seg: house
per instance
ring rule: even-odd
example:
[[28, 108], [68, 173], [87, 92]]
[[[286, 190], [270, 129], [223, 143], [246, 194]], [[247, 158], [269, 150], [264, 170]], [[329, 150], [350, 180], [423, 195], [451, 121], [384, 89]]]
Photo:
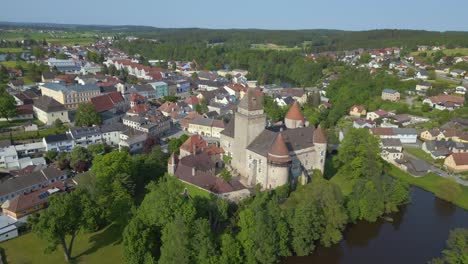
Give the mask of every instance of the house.
[[[16, 106], [16, 116], [8, 118], [9, 121], [22, 120], [26, 120], [33, 119], [33, 109], [32, 105], [20, 105]], [[5, 118], [0, 118], [0, 121], [7, 121], [7, 119]]]
[[426, 82], [420, 82], [422, 83], [418, 83], [415, 88], [416, 91], [421, 94], [426, 94], [428, 90], [432, 89], [432, 85], [430, 83]]
[[395, 102], [400, 100], [400, 94], [399, 92], [392, 89], [389, 89], [387, 88], [382, 91], [382, 95], [381, 96], [382, 100], [391, 101]]
[[26, 222], [29, 215], [36, 213], [44, 209], [48, 206], [47, 202], [49, 197], [56, 194], [72, 190], [75, 186], [71, 182], [61, 181], [57, 181], [43, 188], [33, 191], [29, 193], [21, 194], [13, 198], [8, 200], [2, 204], [2, 211], [4, 215], [9, 217], [20, 222]]
[[413, 144], [417, 142], [417, 132], [415, 129], [411, 128], [388, 128], [378, 127], [376, 128], [371, 128], [371, 133], [381, 138], [382, 139], [387, 139], [391, 138], [398, 139], [404, 144]]
[[99, 144], [97, 143], [102, 143], [102, 135], [99, 127], [95, 126], [91, 127], [76, 127], [70, 128], [67, 132], [67, 136], [69, 135], [71, 139], [72, 139], [74, 143], [74, 147], [77, 146], [87, 147], [88, 145]]
[[120, 92], [113, 92], [105, 94], [95, 97], [91, 98], [91, 102], [96, 110], [101, 116], [104, 124], [109, 124], [117, 122], [120, 120], [124, 112], [128, 110], [128, 105]]
[[59, 182], [64, 180], [68, 178], [67, 171], [62, 171], [52, 166], [46, 168], [40, 167], [36, 167], [34, 171], [30, 173], [20, 176], [9, 178], [3, 181], [0, 185], [0, 203], [4, 203], [6, 201], [14, 198], [21, 194], [25, 194], [33, 191], [47, 186], [55, 182]]
[[429, 129], [431, 130], [426, 130], [421, 132], [420, 134], [420, 138], [423, 140], [427, 141], [431, 141], [436, 140], [441, 133], [440, 130], [436, 129]]
[[373, 121], [376, 121], [374, 120], [385, 118], [390, 116], [390, 113], [386, 111], [380, 109], [372, 112], [368, 112], [366, 116], [366, 119]]
[[463, 78], [465, 76], [466, 72], [465, 70], [458, 69], [454, 69], [450, 71], [450, 75], [451, 75], [455, 78]]
[[381, 154], [382, 158], [386, 160], [391, 162], [400, 159], [402, 159], [403, 155], [403, 147], [400, 140], [399, 139], [391, 138], [383, 138], [385, 139], [381, 139]]
[[464, 105], [464, 98], [459, 96], [449, 95], [444, 94], [441, 94], [434, 96], [424, 99], [423, 102], [424, 103], [428, 104], [433, 108], [440, 110], [448, 110], [450, 111], [458, 108]]
[[376, 126], [375, 124], [376, 123], [371, 120], [359, 118], [353, 121], [353, 127], [356, 128], [372, 128]]
[[451, 128], [447, 129], [445, 129], [438, 135], [437, 139], [440, 140], [451, 140], [457, 142], [468, 142], [468, 132], [457, 129]]
[[51, 58], [46, 61], [51, 70], [52, 69], [56, 68], [58, 71], [68, 73], [76, 73], [80, 71], [81, 67], [77, 61], [70, 59], [61, 59]]
[[399, 167], [411, 174], [415, 176], [423, 176], [427, 174], [429, 172], [430, 166], [428, 163], [422, 160], [409, 158], [403, 158], [405, 159], [401, 159], [395, 160], [395, 161]]
[[444, 166], [448, 169], [455, 172], [464, 172], [468, 171], [468, 152], [464, 152], [466, 153], [454, 153], [447, 157], [444, 162]]
[[162, 98], [169, 95], [169, 91], [168, 84], [164, 82], [160, 81], [156, 82], [149, 83], [149, 85], [151, 85], [155, 91], [155, 99]]
[[94, 84], [80, 85], [64, 85], [60, 83], [46, 83], [39, 86], [41, 90], [43, 96], [48, 96], [54, 99], [65, 106], [68, 109], [76, 109], [80, 103], [85, 103], [90, 102], [91, 98], [95, 97], [100, 95], [100, 87]]
[[18, 237], [18, 229], [16, 225], [17, 221], [5, 215], [0, 215], [0, 242], [8, 240], [13, 238]]
[[120, 134], [125, 131], [126, 131], [126, 127], [121, 123], [113, 123], [111, 124], [105, 124], [101, 126], [100, 125], [100, 129], [102, 137], [102, 141], [106, 144], [111, 146], [115, 146], [119, 145], [120, 139]]
[[148, 138], [148, 134], [137, 130], [131, 129], [127, 129], [127, 130], [120, 133], [119, 150], [121, 150], [124, 148], [128, 148], [129, 152], [132, 153], [139, 153], [143, 150], [144, 144]]
[[432, 141], [425, 141], [422, 145], [422, 150], [429, 154], [435, 159], [443, 159], [445, 158], [452, 153], [459, 153], [468, 152], [468, 143], [457, 142], [451, 141], [442, 141], [434, 140]]
[[43, 72], [41, 77], [41, 81], [45, 83], [46, 82], [50, 82], [54, 81], [56, 76], [55, 73], [51, 72]]
[[468, 85], [465, 85], [461, 86], [457, 86], [455, 90], [455, 93], [465, 95], [467, 91], [468, 87]]
[[68, 110], [64, 107], [65, 106], [52, 98], [47, 96], [42, 96], [34, 100], [33, 109], [34, 115], [43, 123], [47, 125], [51, 125], [58, 119], [64, 123], [68, 123], [70, 122], [68, 114]]
[[195, 118], [189, 122], [188, 132], [190, 133], [197, 134], [208, 137], [220, 138], [220, 134], [224, 129], [225, 128], [224, 123], [222, 120], [210, 119], [211, 118], [197, 117], [199, 118]]
[[416, 78], [422, 80], [427, 80], [429, 76], [428, 77], [428, 72], [425, 70], [418, 70], [416, 74]]
[[75, 146], [74, 141], [70, 134], [66, 133], [65, 134], [51, 135], [46, 136], [43, 138], [43, 142], [46, 147], [46, 151], [50, 151], [53, 150], [59, 152], [63, 151], [68, 152], [72, 150], [74, 146]]
[[292, 105], [295, 101], [291, 96], [283, 97], [277, 96], [274, 100], [274, 101], [278, 106], [282, 107], [290, 105]]
[[172, 121], [171, 117], [164, 115], [161, 111], [154, 109], [147, 109], [147, 111], [143, 111], [139, 114], [135, 114], [135, 111], [131, 112], [133, 110], [141, 106], [145, 106], [147, 104], [142, 104], [135, 106], [131, 109], [127, 113], [122, 119], [124, 125], [138, 131], [148, 134], [152, 136], [159, 136], [163, 135], [172, 128]]
[[12, 89], [16, 90], [20, 90], [22, 89], [24, 85], [24, 81], [20, 79], [16, 80], [12, 80], [8, 83], [8, 87], [10, 87]]
[[350, 116], [359, 118], [359, 117], [367, 115], [366, 114], [366, 110], [364, 106], [362, 105], [355, 105], [351, 107], [349, 114]]

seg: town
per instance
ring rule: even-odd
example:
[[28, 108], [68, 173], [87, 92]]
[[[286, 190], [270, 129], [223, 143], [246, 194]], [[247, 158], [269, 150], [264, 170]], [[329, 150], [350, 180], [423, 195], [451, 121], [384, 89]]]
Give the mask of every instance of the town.
[[[196, 263], [218, 253], [223, 260], [211, 259], [219, 263], [241, 263], [245, 261], [272, 263], [280, 257], [309, 254], [314, 250], [303, 245], [317, 241], [326, 246], [341, 241], [345, 226], [358, 220], [375, 221], [382, 216], [398, 211], [398, 206], [409, 203], [409, 185], [414, 185], [433, 193], [440, 198], [468, 210], [468, 46], [430, 45], [424, 42], [414, 46], [395, 46], [329, 51], [292, 51], [297, 58], [289, 75], [278, 81], [276, 75], [269, 75], [242, 63], [223, 64], [202, 62], [196, 57], [185, 60], [151, 56], [145, 47], [161, 45], [158, 40], [130, 35], [95, 34], [84, 43], [27, 39], [2, 38], [26, 30], [29, 35], [67, 35], [71, 32], [49, 29], [6, 29], [0, 29], [0, 189], [0, 241], [15, 242], [35, 232], [45, 237], [56, 228], [63, 234], [48, 241], [54, 247], [63, 246], [67, 262], [76, 254], [72, 250], [73, 240], [83, 228], [93, 232], [114, 227], [124, 233], [124, 263], [142, 263], [147, 259], [164, 263]], [[327, 206], [335, 206], [339, 224], [320, 218], [322, 228], [319, 236], [301, 237], [299, 218], [289, 221], [308, 200], [317, 207], [307, 217], [319, 217]], [[262, 220], [272, 225], [278, 238], [276, 257], [269, 259], [248, 251], [248, 243], [260, 243], [248, 228], [260, 228]], [[176, 249], [166, 248], [176, 236], [189, 236], [188, 223], [193, 223], [197, 233], [190, 238], [198, 255], [191, 256], [187, 262], [179, 262]], [[225, 233], [219, 250], [212, 240], [203, 246], [206, 233], [224, 232], [235, 210], [240, 210], [237, 216], [238, 235]], [[68, 208], [66, 214], [75, 215], [74, 219], [62, 219], [74, 226], [72, 231], [50, 225], [47, 212], [57, 210], [61, 206]], [[365, 208], [356, 209], [364, 199], [382, 200], [382, 211], [367, 213]], [[148, 242], [151, 232], [162, 232], [160, 253], [155, 253]], [[358, 196], [370, 183], [383, 192], [379, 198]], [[292, 241], [284, 243], [281, 231], [287, 221]], [[391, 180], [374, 180], [368, 173], [387, 176]], [[6, 258], [10, 264], [20, 261], [9, 255], [12, 250], [7, 248]], [[239, 247], [237, 253], [225, 251], [223, 246]], [[387, 192], [401, 193], [401, 197], [385, 196]], [[251, 215], [257, 210], [262, 211], [261, 219]], [[325, 192], [332, 193], [326, 202], [322, 200]], [[97, 205], [91, 212], [85, 205]], [[255, 51], [259, 45], [252, 45], [248, 50]], [[65, 238], [72, 240], [68, 248]], [[208, 51], [218, 46], [207, 46]], [[360, 213], [348, 214], [354, 209]], [[138, 243], [147, 243], [137, 249]]]

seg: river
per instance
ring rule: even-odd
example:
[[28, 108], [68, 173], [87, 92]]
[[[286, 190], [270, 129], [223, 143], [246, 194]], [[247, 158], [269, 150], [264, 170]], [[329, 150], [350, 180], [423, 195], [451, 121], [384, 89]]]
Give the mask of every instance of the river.
[[408, 263], [423, 264], [435, 257], [440, 256], [440, 252], [445, 248], [445, 243], [451, 229], [458, 227], [468, 228], [468, 211], [437, 198], [432, 193], [413, 187], [411, 191], [412, 203], [400, 209], [399, 213], [392, 215], [394, 221], [390, 223], [383, 220], [372, 223], [362, 221], [348, 227], [344, 234], [344, 239], [338, 244], [329, 248], [319, 246], [311, 256], [301, 257], [289, 257], [283, 262], [287, 264], [318, 263], [334, 264], [355, 263], [361, 264]]

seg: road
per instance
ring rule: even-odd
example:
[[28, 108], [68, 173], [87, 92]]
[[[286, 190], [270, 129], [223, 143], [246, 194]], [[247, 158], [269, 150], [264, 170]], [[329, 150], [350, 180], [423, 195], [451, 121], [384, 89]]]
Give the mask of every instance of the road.
[[[463, 180], [459, 177], [450, 173], [447, 172], [435, 166], [434, 164], [430, 163], [429, 164], [429, 168], [431, 172], [433, 172], [438, 175], [445, 178], [454, 180], [458, 183], [464, 186], [468, 186], [468, 181]], [[429, 163], [411, 154], [404, 150], [404, 155], [407, 157], [409, 157], [416, 160], [420, 160], [425, 162], [427, 163]]]

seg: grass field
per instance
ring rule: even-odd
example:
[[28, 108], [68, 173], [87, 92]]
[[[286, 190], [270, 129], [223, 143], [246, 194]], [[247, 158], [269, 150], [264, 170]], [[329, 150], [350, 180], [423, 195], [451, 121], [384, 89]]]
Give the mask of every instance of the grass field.
[[19, 53], [23, 51], [23, 49], [21, 48], [0, 48], [0, 54], [3, 53]]
[[194, 186], [187, 183], [181, 181], [185, 186], [189, 195], [192, 196], [209, 197], [210, 197], [210, 193]]
[[352, 190], [353, 185], [352, 181], [351, 181], [345, 177], [345, 175], [336, 174], [336, 175], [331, 178], [330, 181], [338, 185], [340, 188], [344, 196], [346, 196], [350, 194]]
[[278, 45], [270, 43], [266, 43], [268, 44], [252, 44], [251, 47], [252, 49], [263, 50], [276, 50], [287, 51], [298, 50], [301, 48], [295, 47], [289, 47], [282, 45]]
[[73, 45], [77, 44], [82, 45], [87, 45], [95, 41], [95, 33], [91, 32], [38, 32], [14, 31], [10, 32], [2, 33], [0, 35], [0, 39], [4, 39], [12, 41], [27, 39], [41, 40], [46, 39], [47, 42], [54, 43], [60, 43], [66, 45]]
[[0, 64], [5, 66], [7, 67], [14, 68], [18, 65], [19, 65], [24, 68], [26, 67], [28, 63], [24, 61], [4, 61], [0, 62]]
[[[65, 132], [66, 131], [65, 127], [64, 129], [58, 129], [53, 127], [46, 129], [37, 131], [23, 132], [19, 132], [15, 131], [11, 132], [11, 138], [14, 140], [18, 140], [37, 139], [41, 139], [46, 136], [49, 135], [60, 134]], [[0, 140], [9, 139], [10, 139], [10, 133], [4, 133], [0, 135]]]
[[409, 154], [414, 155], [414, 156], [423, 160], [430, 163], [434, 163], [435, 161], [429, 154], [425, 152], [421, 149], [419, 148], [415, 148], [405, 147], [405, 149]]
[[[422, 177], [414, 177], [396, 167], [392, 165], [391, 169], [389, 174], [394, 177], [402, 180], [412, 185], [416, 186], [433, 193], [437, 192], [440, 184], [445, 181], [449, 181], [449, 180], [440, 176], [430, 173]], [[462, 192], [460, 196], [455, 199], [454, 204], [468, 210], [468, 187], [461, 186]]]
[[[468, 55], [468, 48], [457, 48], [455, 49], [447, 49], [443, 50], [443, 53], [449, 56], [455, 55], [456, 54], [460, 54], [464, 56]], [[413, 52], [410, 54], [414, 56], [423, 52], [417, 51]], [[429, 55], [430, 55], [438, 51], [424, 51]]]
[[[74, 246], [72, 252], [72, 263], [81, 263], [117, 264], [123, 263], [122, 257], [121, 230], [114, 226], [110, 226], [98, 232], [89, 234], [80, 234], [76, 237]], [[53, 263], [55, 264], [66, 263], [62, 252], [59, 248], [50, 254], [45, 254], [44, 250], [46, 246], [45, 241], [40, 239], [35, 233], [28, 233], [12, 240], [1, 242], [0, 247], [4, 248], [8, 264], [46, 264]]]

